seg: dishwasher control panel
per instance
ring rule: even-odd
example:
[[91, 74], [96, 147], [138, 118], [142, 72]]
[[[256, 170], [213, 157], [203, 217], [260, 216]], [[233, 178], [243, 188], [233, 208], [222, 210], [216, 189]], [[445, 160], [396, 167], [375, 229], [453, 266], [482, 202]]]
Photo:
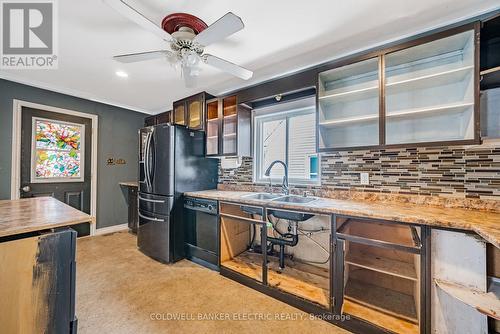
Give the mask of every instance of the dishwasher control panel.
[[212, 214], [217, 214], [217, 201], [197, 198], [186, 197], [184, 201], [184, 207], [188, 209], [201, 211], [206, 212]]

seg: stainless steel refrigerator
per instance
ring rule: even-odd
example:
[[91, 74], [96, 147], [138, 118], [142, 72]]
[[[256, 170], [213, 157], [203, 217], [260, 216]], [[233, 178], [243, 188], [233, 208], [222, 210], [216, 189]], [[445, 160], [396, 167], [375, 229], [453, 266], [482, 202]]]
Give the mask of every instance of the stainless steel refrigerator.
[[140, 148], [139, 157], [139, 184], [138, 205], [139, 209], [138, 246], [143, 253], [161, 262], [170, 263], [180, 260], [184, 255], [184, 223], [183, 192], [213, 189], [217, 187], [218, 168], [217, 159], [204, 158], [205, 148], [205, 132], [190, 130], [182, 126], [163, 124], [144, 128], [139, 131]]

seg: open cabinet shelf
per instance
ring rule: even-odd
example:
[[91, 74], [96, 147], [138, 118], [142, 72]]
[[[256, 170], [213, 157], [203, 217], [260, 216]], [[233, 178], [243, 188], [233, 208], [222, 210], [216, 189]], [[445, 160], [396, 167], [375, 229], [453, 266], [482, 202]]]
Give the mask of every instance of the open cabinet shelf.
[[399, 319], [405, 320], [418, 326], [417, 314], [413, 296], [409, 295], [393, 290], [353, 279], [349, 279], [346, 285], [345, 298], [350, 301], [375, 310], [379, 312], [387, 314]]
[[360, 252], [351, 252], [347, 256], [345, 262], [356, 267], [363, 268], [390, 275], [414, 281], [418, 280], [414, 264], [380, 256], [372, 256], [374, 255]]
[[[279, 289], [304, 299], [318, 304], [326, 308], [329, 306], [329, 270], [320, 268], [311, 265], [287, 261], [287, 265], [282, 271], [278, 267], [276, 258], [268, 262], [268, 285]], [[247, 251], [230, 260], [224, 261], [221, 265], [241, 274], [261, 282], [262, 264], [262, 255], [251, 251]]]
[[[477, 61], [478, 55], [475, 34], [478, 25], [471, 25], [457, 30], [445, 37], [432, 39], [424, 39], [399, 47], [380, 52], [377, 56], [327, 70], [318, 74], [318, 113], [317, 117], [318, 133], [318, 151], [323, 152], [358, 148], [419, 144], [426, 143], [434, 145], [451, 142], [474, 143], [480, 141], [478, 123], [475, 119], [478, 109], [477, 79], [478, 75]], [[488, 76], [500, 71], [484, 73], [483, 80]]]
[[419, 227], [395, 222], [391, 222], [351, 217], [339, 217], [336, 219], [337, 235], [342, 251], [342, 257], [344, 265], [341, 274], [343, 278], [343, 298], [342, 312], [346, 313], [397, 333], [420, 333], [421, 278], [420, 273], [421, 262], [420, 250], [421, 244]]

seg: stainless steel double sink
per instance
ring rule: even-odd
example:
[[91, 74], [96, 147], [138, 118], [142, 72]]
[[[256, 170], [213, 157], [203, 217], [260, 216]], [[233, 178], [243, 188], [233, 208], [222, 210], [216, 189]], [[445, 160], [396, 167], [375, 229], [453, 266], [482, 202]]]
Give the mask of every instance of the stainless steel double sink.
[[[278, 203], [286, 203], [303, 204], [310, 203], [317, 200], [317, 198], [301, 196], [293, 195], [282, 195], [267, 193], [256, 193], [242, 196], [242, 198], [260, 200]], [[285, 211], [277, 209], [271, 209], [267, 212], [277, 218], [289, 220], [297, 221], [301, 222], [307, 220], [313, 216], [313, 214], [297, 212], [293, 211]]]
[[273, 202], [290, 203], [303, 204], [313, 202], [317, 198], [294, 195], [281, 195], [269, 193], [257, 193], [255, 194], [251, 194], [242, 196], [242, 198], [252, 199], [259, 200], [268, 200]]

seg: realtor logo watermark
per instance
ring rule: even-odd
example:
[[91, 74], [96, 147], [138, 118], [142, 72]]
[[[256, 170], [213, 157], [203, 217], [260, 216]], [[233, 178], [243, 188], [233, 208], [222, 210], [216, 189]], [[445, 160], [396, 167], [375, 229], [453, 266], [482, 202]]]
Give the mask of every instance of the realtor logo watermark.
[[57, 31], [56, 5], [55, 0], [40, 0], [24, 1], [0, 0], [1, 7], [2, 29], [2, 43], [0, 69], [56, 69], [58, 64], [57, 49]]

